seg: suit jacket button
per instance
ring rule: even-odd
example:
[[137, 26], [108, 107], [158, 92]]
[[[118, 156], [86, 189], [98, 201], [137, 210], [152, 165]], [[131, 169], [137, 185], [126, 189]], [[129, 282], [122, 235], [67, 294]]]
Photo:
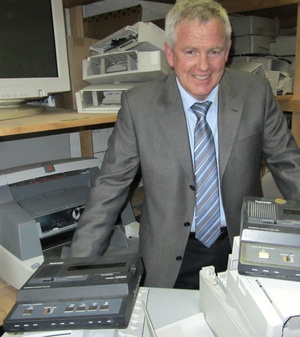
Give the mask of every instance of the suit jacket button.
[[188, 187], [193, 191], [195, 191], [195, 186], [191, 185]]
[[181, 261], [182, 260], [182, 256], [177, 256], [176, 259], [177, 261]]
[[185, 222], [184, 225], [185, 227], [189, 227], [191, 224], [189, 222]]

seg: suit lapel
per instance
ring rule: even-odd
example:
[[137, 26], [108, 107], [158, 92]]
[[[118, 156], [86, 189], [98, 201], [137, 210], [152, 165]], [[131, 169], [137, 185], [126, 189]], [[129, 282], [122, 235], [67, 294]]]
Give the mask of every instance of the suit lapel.
[[241, 115], [243, 104], [242, 100], [237, 96], [238, 88], [234, 85], [234, 81], [227, 78], [226, 72], [220, 84], [219, 95], [218, 127], [219, 131], [219, 158], [220, 172], [221, 180], [227, 165], [233, 146], [236, 136], [238, 128], [240, 123]]
[[158, 120], [162, 129], [168, 140], [170, 145], [184, 170], [191, 179], [194, 179], [193, 169], [191, 157], [189, 140], [185, 116], [179, 92], [175, 80], [175, 76], [170, 76], [167, 81], [166, 92], [162, 93], [158, 101], [161, 105], [162, 108], [159, 113]]
[[[193, 166], [191, 158], [189, 139], [188, 134], [185, 116], [179, 92], [176, 84], [175, 75], [168, 76], [165, 91], [161, 93], [158, 102], [161, 107], [158, 113], [158, 120], [164, 133], [169, 141], [171, 147], [176, 155], [184, 170], [190, 179], [194, 179]], [[226, 168], [232, 149], [240, 121], [243, 102], [237, 95], [239, 89], [234, 85], [234, 80], [229, 78], [226, 71], [220, 84], [219, 97], [218, 127], [219, 129], [219, 162], [221, 179]]]

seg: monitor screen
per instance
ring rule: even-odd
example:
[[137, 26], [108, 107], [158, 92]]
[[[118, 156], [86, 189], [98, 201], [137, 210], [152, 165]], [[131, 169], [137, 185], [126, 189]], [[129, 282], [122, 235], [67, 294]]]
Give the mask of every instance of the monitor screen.
[[44, 98], [51, 94], [62, 92], [70, 90], [64, 14], [63, 8], [61, 0], [0, 0], [0, 7], [0, 119], [18, 117], [25, 106], [26, 110], [25, 115], [33, 113], [28, 110], [28, 105], [23, 102]]

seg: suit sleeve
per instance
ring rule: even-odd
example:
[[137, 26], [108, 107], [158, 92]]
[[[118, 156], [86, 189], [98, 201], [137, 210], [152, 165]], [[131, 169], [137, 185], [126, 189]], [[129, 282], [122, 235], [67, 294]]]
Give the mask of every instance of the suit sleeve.
[[105, 154], [102, 166], [99, 174], [96, 178], [89, 195], [84, 212], [81, 217], [72, 241], [71, 247], [70, 256], [75, 257], [82, 257], [100, 255], [104, 252], [107, 246], [109, 236], [121, 210], [127, 200], [128, 195], [132, 181], [135, 177], [139, 167], [139, 157], [136, 137], [129, 107], [125, 94], [122, 97], [122, 107], [119, 112], [116, 124], [108, 143], [108, 148]]
[[283, 113], [272, 93], [271, 90], [267, 90], [266, 99], [266, 109], [264, 129], [264, 145], [263, 149], [264, 157], [267, 167], [270, 169], [278, 187], [285, 198], [293, 200], [300, 200], [300, 151], [287, 124], [286, 118]]

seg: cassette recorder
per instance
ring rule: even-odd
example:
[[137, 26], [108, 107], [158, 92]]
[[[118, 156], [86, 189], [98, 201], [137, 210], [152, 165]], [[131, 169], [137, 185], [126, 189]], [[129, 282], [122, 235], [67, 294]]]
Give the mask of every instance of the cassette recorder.
[[240, 249], [239, 254], [238, 271], [240, 274], [274, 278], [297, 281], [300, 281], [300, 203], [290, 200], [248, 197], [244, 199], [241, 217]]
[[56, 259], [46, 260], [18, 292], [16, 303], [5, 319], [4, 324], [5, 332], [44, 331], [72, 329], [126, 328], [130, 319], [143, 270], [142, 262], [137, 254], [122, 255], [107, 255], [99, 257]]

